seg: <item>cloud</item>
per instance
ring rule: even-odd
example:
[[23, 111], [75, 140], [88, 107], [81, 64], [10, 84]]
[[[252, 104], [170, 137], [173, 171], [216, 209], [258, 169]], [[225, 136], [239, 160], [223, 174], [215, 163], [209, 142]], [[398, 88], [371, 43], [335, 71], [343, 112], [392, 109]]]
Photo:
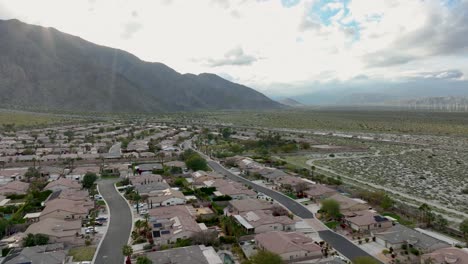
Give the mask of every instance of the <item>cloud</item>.
[[121, 35], [122, 38], [124, 39], [128, 39], [132, 38], [135, 33], [142, 29], [143, 25], [137, 22], [129, 22], [124, 25], [122, 34]]
[[206, 64], [210, 67], [215, 67], [231, 65], [237, 66], [241, 66], [250, 65], [259, 59], [254, 56], [250, 55], [244, 53], [243, 49], [240, 46], [229, 51], [224, 54], [223, 58], [215, 59], [208, 59], [206, 60]]
[[362, 58], [367, 67], [388, 67], [398, 65], [405, 64], [417, 58], [418, 57], [398, 52], [383, 50], [385, 51], [376, 52], [367, 54]]
[[411, 78], [428, 79], [434, 79], [455, 80], [461, 80], [464, 75], [460, 70], [445, 70], [445, 71], [425, 72], [418, 72], [411, 74], [410, 75]]

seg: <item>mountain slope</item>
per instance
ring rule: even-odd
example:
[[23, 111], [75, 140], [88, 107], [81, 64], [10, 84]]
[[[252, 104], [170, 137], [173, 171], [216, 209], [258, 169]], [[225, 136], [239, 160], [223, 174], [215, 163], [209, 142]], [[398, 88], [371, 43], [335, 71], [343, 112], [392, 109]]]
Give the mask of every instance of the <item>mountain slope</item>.
[[305, 105], [294, 99], [290, 98], [284, 98], [280, 100], [277, 101], [280, 103], [287, 106], [294, 107], [304, 107]]
[[16, 20], [0, 21], [0, 94], [0, 105], [15, 106], [42, 109], [59, 109], [75, 111], [132, 112], [151, 112], [219, 109], [261, 109], [280, 108], [281, 105], [258, 92], [245, 86], [233, 83], [212, 74], [181, 74], [163, 64], [146, 62], [127, 52], [93, 44], [80, 38], [60, 32], [55, 29], [29, 25]]

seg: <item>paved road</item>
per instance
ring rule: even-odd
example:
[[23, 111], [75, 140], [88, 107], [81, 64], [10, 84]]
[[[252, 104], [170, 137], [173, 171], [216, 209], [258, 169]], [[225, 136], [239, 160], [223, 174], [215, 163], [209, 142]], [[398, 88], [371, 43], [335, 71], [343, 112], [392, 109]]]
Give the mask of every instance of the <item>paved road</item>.
[[311, 218], [315, 218], [312, 212], [303, 206], [303, 205], [280, 193], [256, 184], [255, 184], [248, 180], [244, 178], [234, 174], [220, 165], [220, 164], [214, 161], [208, 161], [209, 166], [218, 172], [222, 174], [235, 181], [240, 182], [247, 185], [251, 187], [258, 192], [263, 193], [277, 201], [290, 210], [294, 214], [302, 218], [306, 219]]
[[374, 258], [378, 263], [382, 263], [376, 259], [353, 243], [340, 235], [334, 232], [329, 230], [324, 231], [319, 231], [318, 233], [321, 238], [329, 244], [335, 249], [342, 254], [348, 258], [348, 259], [353, 260], [358, 257], [366, 256]]
[[124, 257], [122, 254], [122, 247], [127, 244], [131, 232], [132, 222], [132, 215], [127, 203], [122, 196], [118, 193], [114, 187], [114, 184], [118, 179], [111, 179], [109, 180], [103, 180], [98, 182], [99, 189], [100, 193], [109, 206], [110, 212], [110, 218], [109, 227], [96, 257], [95, 264], [119, 264], [124, 262]]
[[117, 142], [119, 143], [116, 143], [112, 146], [110, 147], [109, 152], [111, 154], [120, 155], [121, 153], [121, 142]]

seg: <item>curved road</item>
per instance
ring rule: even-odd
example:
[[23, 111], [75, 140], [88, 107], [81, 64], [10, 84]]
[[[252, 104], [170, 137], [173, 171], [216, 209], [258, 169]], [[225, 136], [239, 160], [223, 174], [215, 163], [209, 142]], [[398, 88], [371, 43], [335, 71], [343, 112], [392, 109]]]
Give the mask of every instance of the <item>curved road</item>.
[[[290, 210], [294, 214], [305, 219], [310, 219], [314, 218], [313, 213], [301, 204], [283, 194], [267, 188], [258, 185], [240, 176], [234, 174], [215, 161], [211, 160], [202, 153], [197, 151], [206, 158], [209, 165], [214, 170], [224, 175], [232, 180], [248, 185], [258, 192], [261, 192], [274, 199]], [[328, 243], [344, 256], [353, 261], [355, 258], [364, 256], [374, 258], [378, 263], [382, 263], [344, 237], [330, 230], [322, 230], [317, 232], [321, 238]]]
[[132, 224], [132, 215], [127, 203], [121, 195], [117, 191], [114, 186], [114, 184], [118, 179], [111, 179], [109, 180], [103, 180], [98, 182], [99, 189], [100, 193], [110, 209], [108, 228], [104, 238], [95, 259], [95, 264], [119, 264], [124, 262], [124, 257], [122, 253], [122, 247], [127, 244], [131, 232]]

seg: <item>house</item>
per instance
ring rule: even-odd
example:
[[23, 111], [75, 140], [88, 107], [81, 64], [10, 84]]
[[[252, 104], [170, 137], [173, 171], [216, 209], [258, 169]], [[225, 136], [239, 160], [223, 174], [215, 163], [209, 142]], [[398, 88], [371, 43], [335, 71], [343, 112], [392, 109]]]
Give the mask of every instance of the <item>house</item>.
[[149, 173], [150, 174], [145, 174], [134, 176], [130, 176], [128, 177], [132, 185], [142, 185], [147, 184], [164, 182], [164, 181], [161, 175], [160, 175]]
[[135, 167], [136, 171], [140, 174], [143, 172], [161, 171], [163, 170], [163, 168], [162, 164], [158, 163], [154, 163], [150, 164], [139, 164], [139, 165]]
[[39, 221], [30, 225], [25, 232], [25, 234], [44, 234], [49, 236], [49, 243], [63, 243], [67, 246], [68, 245], [84, 245], [84, 240], [81, 236], [81, 220], [68, 221], [52, 218], [48, 218]]
[[199, 225], [191, 215], [183, 213], [170, 217], [168, 216], [150, 217], [150, 224], [152, 228], [152, 234], [155, 244], [160, 246], [163, 245], [174, 243], [181, 239], [188, 239], [197, 233], [203, 231]]
[[67, 178], [74, 180], [81, 181], [86, 173], [93, 173], [97, 175], [100, 173], [100, 168], [97, 166], [84, 166], [82, 167], [77, 167], [72, 170], [67, 176]]
[[196, 245], [192, 246], [170, 249], [161, 251], [149, 252], [145, 255], [154, 263], [166, 263], [189, 264], [223, 264], [223, 262], [217, 254], [213, 247], [207, 247], [203, 245]]
[[413, 247], [423, 252], [424, 253], [428, 253], [438, 249], [445, 248], [449, 247], [450, 245], [444, 242], [412, 229], [399, 224], [397, 224], [382, 232], [373, 232], [373, 234], [376, 238], [376, 242], [383, 246], [387, 248], [401, 248], [401, 246], [405, 244]]
[[16, 194], [26, 194], [29, 188], [30, 183], [27, 183], [19, 181], [11, 181], [4, 185], [0, 186], [0, 193], [1, 195]]
[[263, 200], [253, 199], [245, 199], [241, 200], [232, 200], [228, 202], [228, 206], [225, 209], [225, 213], [228, 214], [232, 214], [237, 215], [246, 212], [250, 211], [263, 210], [269, 210], [273, 209], [274, 205], [271, 203]]
[[219, 196], [226, 195], [227, 195], [233, 198], [231, 199], [237, 200], [251, 198], [256, 198], [257, 195], [256, 192], [243, 185], [242, 183], [235, 182], [222, 179], [217, 179], [212, 182], [211, 181], [208, 187], [216, 187], [217, 191], [216, 193], [214, 194]]
[[66, 253], [64, 250], [64, 245], [61, 243], [57, 243], [53, 244], [50, 244], [38, 246], [15, 249], [4, 259], [3, 264], [34, 263], [61, 264], [68, 263], [68, 258]]
[[92, 205], [93, 203], [89, 196], [88, 192], [84, 190], [68, 189], [64, 189], [66, 190], [59, 190], [51, 194], [46, 202], [56, 199], [65, 199], [75, 201], [81, 201], [86, 203]]
[[[439, 263], [462, 264], [468, 264], [468, 252], [467, 250], [451, 247], [447, 248], [444, 248], [438, 249], [434, 251], [431, 253], [429, 253], [422, 255], [421, 260], [421, 264], [425, 263]], [[429, 260], [432, 260], [432, 262], [429, 262]]]
[[[148, 198], [148, 202], [149, 208], [164, 206], [181, 205], [186, 203], [186, 199], [182, 192], [176, 190], [170, 189], [166, 189], [161, 192], [156, 194], [154, 193], [150, 193]], [[142, 185], [145, 186], [147, 185]]]
[[369, 232], [375, 230], [384, 229], [392, 227], [393, 222], [384, 217], [376, 214], [368, 210], [364, 211], [360, 211], [345, 213], [345, 223], [354, 230], [360, 232]]
[[24, 176], [27, 171], [27, 168], [9, 168], [7, 169], [1, 169], [0, 172], [0, 178], [2, 178], [4, 182], [19, 180], [23, 179]]
[[259, 175], [265, 179], [271, 182], [277, 183], [277, 182], [286, 177], [289, 177], [290, 175], [283, 171], [275, 168], [273, 168], [264, 167], [259, 169], [254, 169], [249, 172], [252, 173], [257, 174]]
[[365, 202], [361, 200], [357, 199], [353, 199], [348, 197], [341, 194], [335, 194], [326, 199], [329, 199], [337, 201], [340, 205], [340, 211], [343, 213], [355, 211], [360, 211], [367, 210], [369, 209], [369, 205]]
[[93, 207], [93, 202], [87, 202], [64, 199], [58, 198], [60, 199], [54, 199], [47, 202], [39, 218], [42, 222], [43, 219], [52, 218], [63, 220], [78, 219], [86, 219], [89, 212]]
[[277, 216], [273, 216], [273, 211], [269, 210], [256, 210], [242, 213], [239, 215], [233, 215], [234, 219], [249, 233], [254, 233], [258, 234], [273, 231], [294, 231], [295, 227], [296, 221], [285, 215]]
[[[136, 191], [141, 195], [148, 195], [153, 196], [166, 190], [170, 188], [169, 184], [168, 184], [164, 181], [159, 181], [161, 182], [155, 181], [153, 181], [149, 183], [138, 184], [134, 185]], [[143, 176], [138, 176], [141, 177]]]
[[255, 239], [257, 246], [261, 249], [269, 251], [279, 255], [283, 260], [288, 262], [315, 259], [322, 257], [321, 247], [315, 243], [312, 239], [300, 233], [294, 232], [289, 232], [275, 231], [255, 235]]
[[337, 191], [324, 185], [320, 184], [310, 184], [308, 189], [304, 191], [304, 194], [312, 200], [315, 201], [319, 201], [330, 197], [338, 193]]
[[180, 215], [185, 215], [193, 217], [195, 219], [199, 218], [204, 219], [208, 219], [216, 216], [216, 214], [213, 210], [208, 207], [201, 207], [195, 208], [191, 205], [187, 204], [188, 205], [176, 205], [169, 207], [160, 207], [154, 208], [149, 210], [148, 214], [153, 217], [159, 218], [163, 216], [166, 217], [172, 217]]
[[63, 178], [59, 178], [58, 180], [50, 182], [44, 189], [45, 190], [51, 190], [54, 192], [61, 190], [70, 189], [81, 190], [82, 186], [81, 185], [78, 181], [71, 179]]

